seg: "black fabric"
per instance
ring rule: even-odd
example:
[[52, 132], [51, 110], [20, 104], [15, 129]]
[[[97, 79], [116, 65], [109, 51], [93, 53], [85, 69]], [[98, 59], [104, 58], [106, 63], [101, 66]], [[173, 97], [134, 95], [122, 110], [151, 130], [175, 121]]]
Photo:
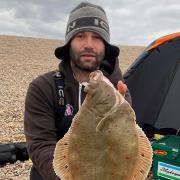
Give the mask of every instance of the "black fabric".
[[[168, 92], [171, 91], [171, 86], [174, 80], [175, 75], [180, 63], [180, 38], [176, 38], [165, 43], [152, 50], [143, 52], [140, 56], [131, 66], [128, 70], [123, 76], [128, 87], [130, 91], [132, 99], [132, 107], [134, 108], [137, 118], [137, 122], [142, 128], [146, 124], [152, 125], [154, 126], [158, 119], [160, 113], [165, 102]], [[158, 128], [171, 128], [171, 118], [170, 114], [166, 118], [167, 124], [166, 122], [166, 127], [155, 127]], [[177, 97], [176, 102], [172, 101], [169, 105], [170, 106], [178, 108], [180, 112], [180, 107], [176, 107], [177, 103], [180, 99], [180, 93]], [[177, 117], [176, 122], [176, 127], [180, 129], [180, 124], [179, 117]], [[180, 83], [180, 78], [178, 77], [179, 81]]]
[[112, 74], [113, 69], [114, 65], [113, 67], [108, 61], [104, 60], [103, 60], [100, 66], [100, 69], [106, 77], [110, 75], [111, 74]]
[[13, 144], [0, 144], [0, 165], [6, 165], [6, 163], [12, 163], [16, 162], [17, 158], [16, 160], [15, 147]]
[[[174, 129], [180, 128], [177, 123], [177, 118], [180, 117], [180, 100], [179, 96], [180, 90], [180, 67], [179, 69], [180, 63], [180, 55], [179, 58], [177, 62], [176, 67], [172, 76], [172, 82], [170, 86], [167, 94], [161, 107], [161, 110], [156, 121], [155, 126], [159, 128], [169, 127], [170, 128], [176, 128]], [[171, 121], [171, 123], [168, 122]]]
[[20, 142], [18, 143], [2, 144], [0, 144], [0, 165], [6, 165], [6, 163], [14, 163], [19, 160], [20, 161], [24, 161], [29, 159], [29, 158], [27, 150], [27, 144], [24, 142]]
[[43, 179], [36, 169], [35, 170], [34, 165], [31, 169], [30, 174], [30, 180], [43, 180]]
[[169, 135], [176, 135], [180, 136], [180, 131], [177, 131], [177, 129], [171, 128], [160, 128], [160, 129], [155, 127], [155, 126], [148, 124], [144, 124], [142, 127], [143, 131], [144, 131], [148, 138], [153, 138], [154, 136], [154, 134]]

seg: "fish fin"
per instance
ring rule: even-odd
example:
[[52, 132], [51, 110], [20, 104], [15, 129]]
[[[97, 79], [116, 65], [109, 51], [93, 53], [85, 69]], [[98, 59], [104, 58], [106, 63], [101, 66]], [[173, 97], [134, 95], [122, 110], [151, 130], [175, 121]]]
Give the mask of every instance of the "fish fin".
[[53, 166], [55, 172], [57, 176], [58, 176], [62, 179], [60, 180], [70, 180], [72, 179], [71, 176], [69, 169], [69, 159], [68, 161], [69, 153], [68, 155], [69, 149], [69, 145], [71, 132], [71, 128], [70, 128], [63, 138], [58, 141], [56, 145], [54, 153]]
[[120, 93], [118, 91], [116, 94], [116, 101], [112, 108], [105, 114], [104, 119], [103, 117], [97, 125], [96, 128], [96, 132], [99, 132], [102, 128], [102, 127], [107, 119], [109, 120], [109, 117], [112, 116], [112, 115], [116, 109], [119, 104], [121, 105], [126, 102], [122, 95], [118, 94]]
[[96, 128], [96, 132], [99, 132], [103, 125], [105, 121], [108, 117], [107, 114], [105, 117], [101, 119], [99, 123], [97, 124]]
[[136, 130], [137, 128], [138, 138], [138, 156], [135, 168], [131, 177], [129, 180], [145, 180], [145, 179], [148, 175], [149, 172], [151, 168], [152, 162], [152, 158], [153, 154], [152, 147], [150, 142], [141, 128], [137, 125]]

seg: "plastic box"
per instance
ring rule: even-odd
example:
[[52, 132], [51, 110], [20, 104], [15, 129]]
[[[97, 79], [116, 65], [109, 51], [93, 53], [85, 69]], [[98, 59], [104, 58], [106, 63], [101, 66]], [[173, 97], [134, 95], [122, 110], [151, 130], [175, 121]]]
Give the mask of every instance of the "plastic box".
[[153, 176], [154, 180], [169, 180], [167, 179], [174, 180], [180, 180], [180, 136], [170, 135], [168, 135], [152, 143], [153, 153]]

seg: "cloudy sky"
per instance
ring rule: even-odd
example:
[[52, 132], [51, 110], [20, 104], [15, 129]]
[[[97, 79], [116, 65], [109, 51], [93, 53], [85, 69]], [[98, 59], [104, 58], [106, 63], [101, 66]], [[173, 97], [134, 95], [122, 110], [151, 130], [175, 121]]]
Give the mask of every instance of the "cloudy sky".
[[[111, 42], [120, 45], [139, 45], [146, 46], [159, 37], [176, 32], [180, 32], [180, 0], [110, 0], [89, 0], [89, 2], [101, 5], [105, 10], [109, 20], [111, 35]], [[43, 38], [64, 40], [64, 36], [69, 12], [82, 0], [0, 0], [0, 35], [13, 35], [33, 37], [39, 37]]]

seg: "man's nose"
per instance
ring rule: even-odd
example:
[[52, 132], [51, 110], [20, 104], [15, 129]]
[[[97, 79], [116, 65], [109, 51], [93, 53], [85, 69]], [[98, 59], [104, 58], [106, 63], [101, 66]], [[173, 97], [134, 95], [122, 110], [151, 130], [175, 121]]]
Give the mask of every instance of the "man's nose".
[[93, 43], [94, 45], [92, 37], [86, 37], [84, 43], [84, 47], [87, 48], [93, 48]]

